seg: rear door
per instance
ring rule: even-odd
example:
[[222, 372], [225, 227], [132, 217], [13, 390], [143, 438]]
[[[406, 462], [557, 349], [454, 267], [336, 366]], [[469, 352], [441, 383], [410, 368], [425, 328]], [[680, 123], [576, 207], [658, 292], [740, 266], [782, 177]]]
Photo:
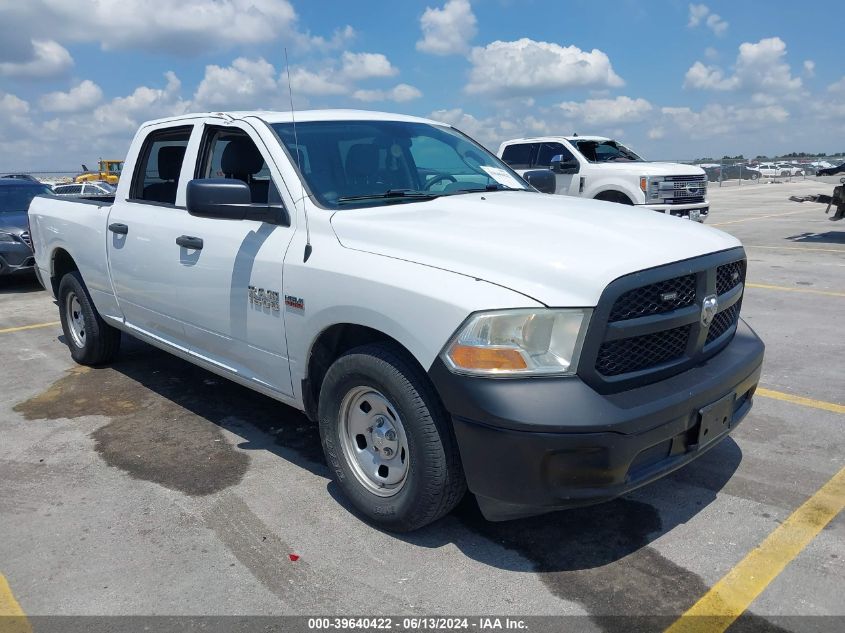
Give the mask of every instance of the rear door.
[[[180, 215], [169, 237], [170, 279], [179, 292], [179, 299], [173, 303], [171, 314], [183, 325], [188, 346], [206, 360], [273, 391], [291, 396], [292, 390], [284, 324], [283, 261], [294, 232], [280, 194], [285, 189], [279, 172], [262, 140], [248, 124], [237, 122], [224, 126], [208, 124], [201, 131], [194, 177], [240, 179], [249, 185], [253, 202], [273, 206], [277, 212], [277, 220], [273, 222], [195, 217], [186, 212]], [[201, 249], [175, 245], [177, 238], [194, 238], [201, 242]]]
[[116, 199], [108, 217], [108, 256], [113, 287], [127, 326], [177, 347], [185, 348], [185, 334], [183, 325], [174, 315], [174, 307], [183, 301], [183, 292], [172, 275], [179, 264], [179, 251], [174, 241], [186, 212], [184, 205], [177, 205], [177, 193], [181, 185], [184, 160], [194, 125], [160, 125], [150, 129], [140, 149], [127, 199]]

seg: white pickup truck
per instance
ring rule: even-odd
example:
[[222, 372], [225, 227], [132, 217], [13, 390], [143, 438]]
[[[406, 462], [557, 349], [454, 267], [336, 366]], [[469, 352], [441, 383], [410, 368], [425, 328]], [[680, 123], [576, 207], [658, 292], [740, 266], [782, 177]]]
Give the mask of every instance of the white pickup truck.
[[554, 193], [639, 206], [670, 215], [703, 222], [710, 212], [707, 197], [707, 177], [703, 169], [697, 166], [674, 163], [647, 162], [630, 149], [612, 139], [595, 136], [550, 136], [509, 140], [499, 145], [498, 156], [521, 175], [524, 170], [550, 169], [556, 174]]
[[697, 457], [727, 435], [749, 411], [761, 370], [763, 343], [739, 317], [747, 260], [738, 240], [717, 230], [618, 205], [539, 194], [486, 149], [446, 124], [399, 115], [350, 111], [314, 111], [295, 113], [251, 112], [187, 115], [143, 124], [132, 142], [113, 203], [36, 197], [28, 211], [38, 275], [57, 300], [64, 334], [73, 359], [82, 364], [106, 364], [118, 350], [121, 334], [128, 334], [303, 411], [318, 424], [326, 459], [336, 481], [363, 517], [389, 530], [412, 530], [444, 516], [470, 489], [488, 519], [500, 520], [611, 499], [654, 480]]

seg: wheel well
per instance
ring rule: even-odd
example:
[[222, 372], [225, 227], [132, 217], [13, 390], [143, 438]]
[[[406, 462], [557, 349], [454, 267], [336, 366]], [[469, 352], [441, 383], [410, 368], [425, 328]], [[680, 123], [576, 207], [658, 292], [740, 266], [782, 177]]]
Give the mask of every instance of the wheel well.
[[621, 192], [613, 190], [609, 190], [598, 193], [593, 199], [612, 202], [629, 205], [634, 205], [633, 201], [625, 194]]
[[58, 297], [58, 287], [61, 280], [67, 273], [74, 271], [78, 271], [78, 267], [69, 253], [63, 249], [57, 249], [53, 255], [53, 261], [51, 281], [54, 296]]
[[309, 356], [306, 377], [302, 382], [302, 393], [306, 416], [313, 421], [317, 421], [317, 406], [322, 383], [329, 368], [336, 359], [353, 348], [372, 343], [381, 342], [391, 342], [406, 352], [409, 358], [416, 362], [414, 358], [401, 343], [381, 331], [361, 325], [344, 323], [331, 326], [321, 332], [313, 344]]

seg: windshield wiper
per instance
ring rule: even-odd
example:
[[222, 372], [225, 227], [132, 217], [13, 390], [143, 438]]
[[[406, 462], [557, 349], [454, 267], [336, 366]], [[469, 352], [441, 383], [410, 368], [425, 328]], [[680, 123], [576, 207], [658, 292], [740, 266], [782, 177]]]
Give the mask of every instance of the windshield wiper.
[[499, 183], [492, 183], [480, 188], [460, 189], [448, 192], [442, 195], [452, 195], [468, 193], [488, 192], [497, 191], [527, 191], [526, 189], [510, 187]]
[[438, 197], [443, 194], [438, 193], [418, 191], [409, 189], [390, 189], [381, 193], [375, 193], [351, 196], [342, 196], [337, 199], [338, 203], [377, 199], [400, 198], [407, 199], [423, 200], [432, 199]]

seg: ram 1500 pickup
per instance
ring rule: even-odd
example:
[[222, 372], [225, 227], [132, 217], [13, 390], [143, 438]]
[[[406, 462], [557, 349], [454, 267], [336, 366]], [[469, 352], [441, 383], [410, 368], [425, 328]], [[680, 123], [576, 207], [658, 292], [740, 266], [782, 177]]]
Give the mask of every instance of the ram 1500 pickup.
[[56, 298], [71, 357], [83, 364], [106, 364], [118, 350], [121, 334], [128, 334], [303, 411], [318, 425], [325, 456], [336, 482], [362, 516], [389, 530], [412, 530], [446, 515], [470, 489], [488, 519], [499, 520], [608, 500], [661, 477], [701, 455], [724, 438], [748, 414], [761, 369], [764, 344], [740, 318], [747, 259], [739, 241], [718, 230], [621, 205], [540, 194], [490, 152], [450, 126], [425, 119], [371, 112], [313, 111], [197, 114], [144, 123], [132, 141], [113, 203], [37, 197], [28, 211], [38, 274]]
[[708, 175], [700, 167], [675, 163], [648, 162], [619, 142], [605, 137], [589, 136], [554, 137], [555, 136], [509, 140], [502, 143], [498, 151], [498, 156], [521, 175], [527, 170], [551, 169], [555, 176], [555, 188], [550, 193], [609, 201], [629, 205], [636, 205], [666, 214], [702, 222], [709, 214], [709, 202], [707, 198]]

